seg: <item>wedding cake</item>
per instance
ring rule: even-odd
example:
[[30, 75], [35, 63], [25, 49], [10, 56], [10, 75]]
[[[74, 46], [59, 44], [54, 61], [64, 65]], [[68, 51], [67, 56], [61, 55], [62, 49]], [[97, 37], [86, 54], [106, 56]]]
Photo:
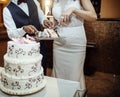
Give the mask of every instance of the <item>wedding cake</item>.
[[1, 78], [0, 87], [2, 91], [9, 94], [18, 95], [22, 95], [31, 94], [36, 92], [40, 90], [45, 87], [46, 83], [46, 81], [44, 77], [42, 65], [41, 67], [42, 54], [41, 56], [40, 51], [40, 44], [37, 42], [31, 42], [25, 39], [23, 40], [25, 41], [9, 41], [7, 45], [7, 52], [4, 56], [4, 68], [1, 73]]

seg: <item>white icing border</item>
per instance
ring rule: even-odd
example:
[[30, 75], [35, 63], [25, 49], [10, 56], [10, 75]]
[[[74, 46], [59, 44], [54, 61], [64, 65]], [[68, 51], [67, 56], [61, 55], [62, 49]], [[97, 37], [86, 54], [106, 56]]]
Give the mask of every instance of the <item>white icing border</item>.
[[4, 56], [4, 60], [9, 63], [12, 64], [17, 64], [15, 65], [19, 64], [24, 65], [29, 65], [29, 64], [38, 62], [40, 59], [41, 61], [43, 56], [40, 54], [39, 56], [30, 58], [20, 58], [22, 59], [12, 58], [8, 57], [6, 53]]

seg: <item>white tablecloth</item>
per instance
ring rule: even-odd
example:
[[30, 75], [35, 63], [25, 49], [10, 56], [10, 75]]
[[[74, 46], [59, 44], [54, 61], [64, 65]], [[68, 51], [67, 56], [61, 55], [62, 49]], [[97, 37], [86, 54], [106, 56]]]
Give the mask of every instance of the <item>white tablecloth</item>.
[[[21, 96], [14, 96], [8, 95], [4, 93], [1, 91], [0, 92], [0, 97], [74, 97], [76, 90], [80, 89], [79, 88], [79, 82], [72, 81], [60, 79], [58, 79], [51, 77], [46, 77], [48, 76], [44, 77], [47, 79], [47, 83], [45, 88], [40, 91], [36, 93], [31, 95]], [[83, 93], [83, 90], [80, 90], [80, 92], [77, 96], [75, 96], [76, 97], [81, 97], [78, 95], [82, 95], [80, 93]]]

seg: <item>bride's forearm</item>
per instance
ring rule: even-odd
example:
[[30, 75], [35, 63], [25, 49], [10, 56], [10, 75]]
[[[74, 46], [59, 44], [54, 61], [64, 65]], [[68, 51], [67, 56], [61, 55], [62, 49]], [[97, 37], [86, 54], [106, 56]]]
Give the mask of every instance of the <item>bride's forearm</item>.
[[78, 17], [82, 18], [87, 21], [95, 21], [97, 18], [97, 16], [95, 12], [88, 11], [82, 10], [80, 10], [76, 8], [74, 8], [73, 11], [74, 14]]

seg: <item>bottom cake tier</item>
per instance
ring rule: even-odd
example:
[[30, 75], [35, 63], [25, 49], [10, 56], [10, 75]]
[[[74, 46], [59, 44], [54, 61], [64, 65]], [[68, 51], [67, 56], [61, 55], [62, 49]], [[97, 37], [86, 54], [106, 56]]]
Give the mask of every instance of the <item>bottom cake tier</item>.
[[25, 95], [34, 93], [39, 91], [45, 87], [46, 83], [46, 79], [45, 79], [43, 74], [43, 70], [38, 74], [35, 75], [31, 77], [26, 77], [18, 78], [20, 77], [10, 76], [10, 75], [5, 73], [4, 70], [1, 72], [1, 74], [0, 89], [4, 92], [8, 94], [17, 95]]

